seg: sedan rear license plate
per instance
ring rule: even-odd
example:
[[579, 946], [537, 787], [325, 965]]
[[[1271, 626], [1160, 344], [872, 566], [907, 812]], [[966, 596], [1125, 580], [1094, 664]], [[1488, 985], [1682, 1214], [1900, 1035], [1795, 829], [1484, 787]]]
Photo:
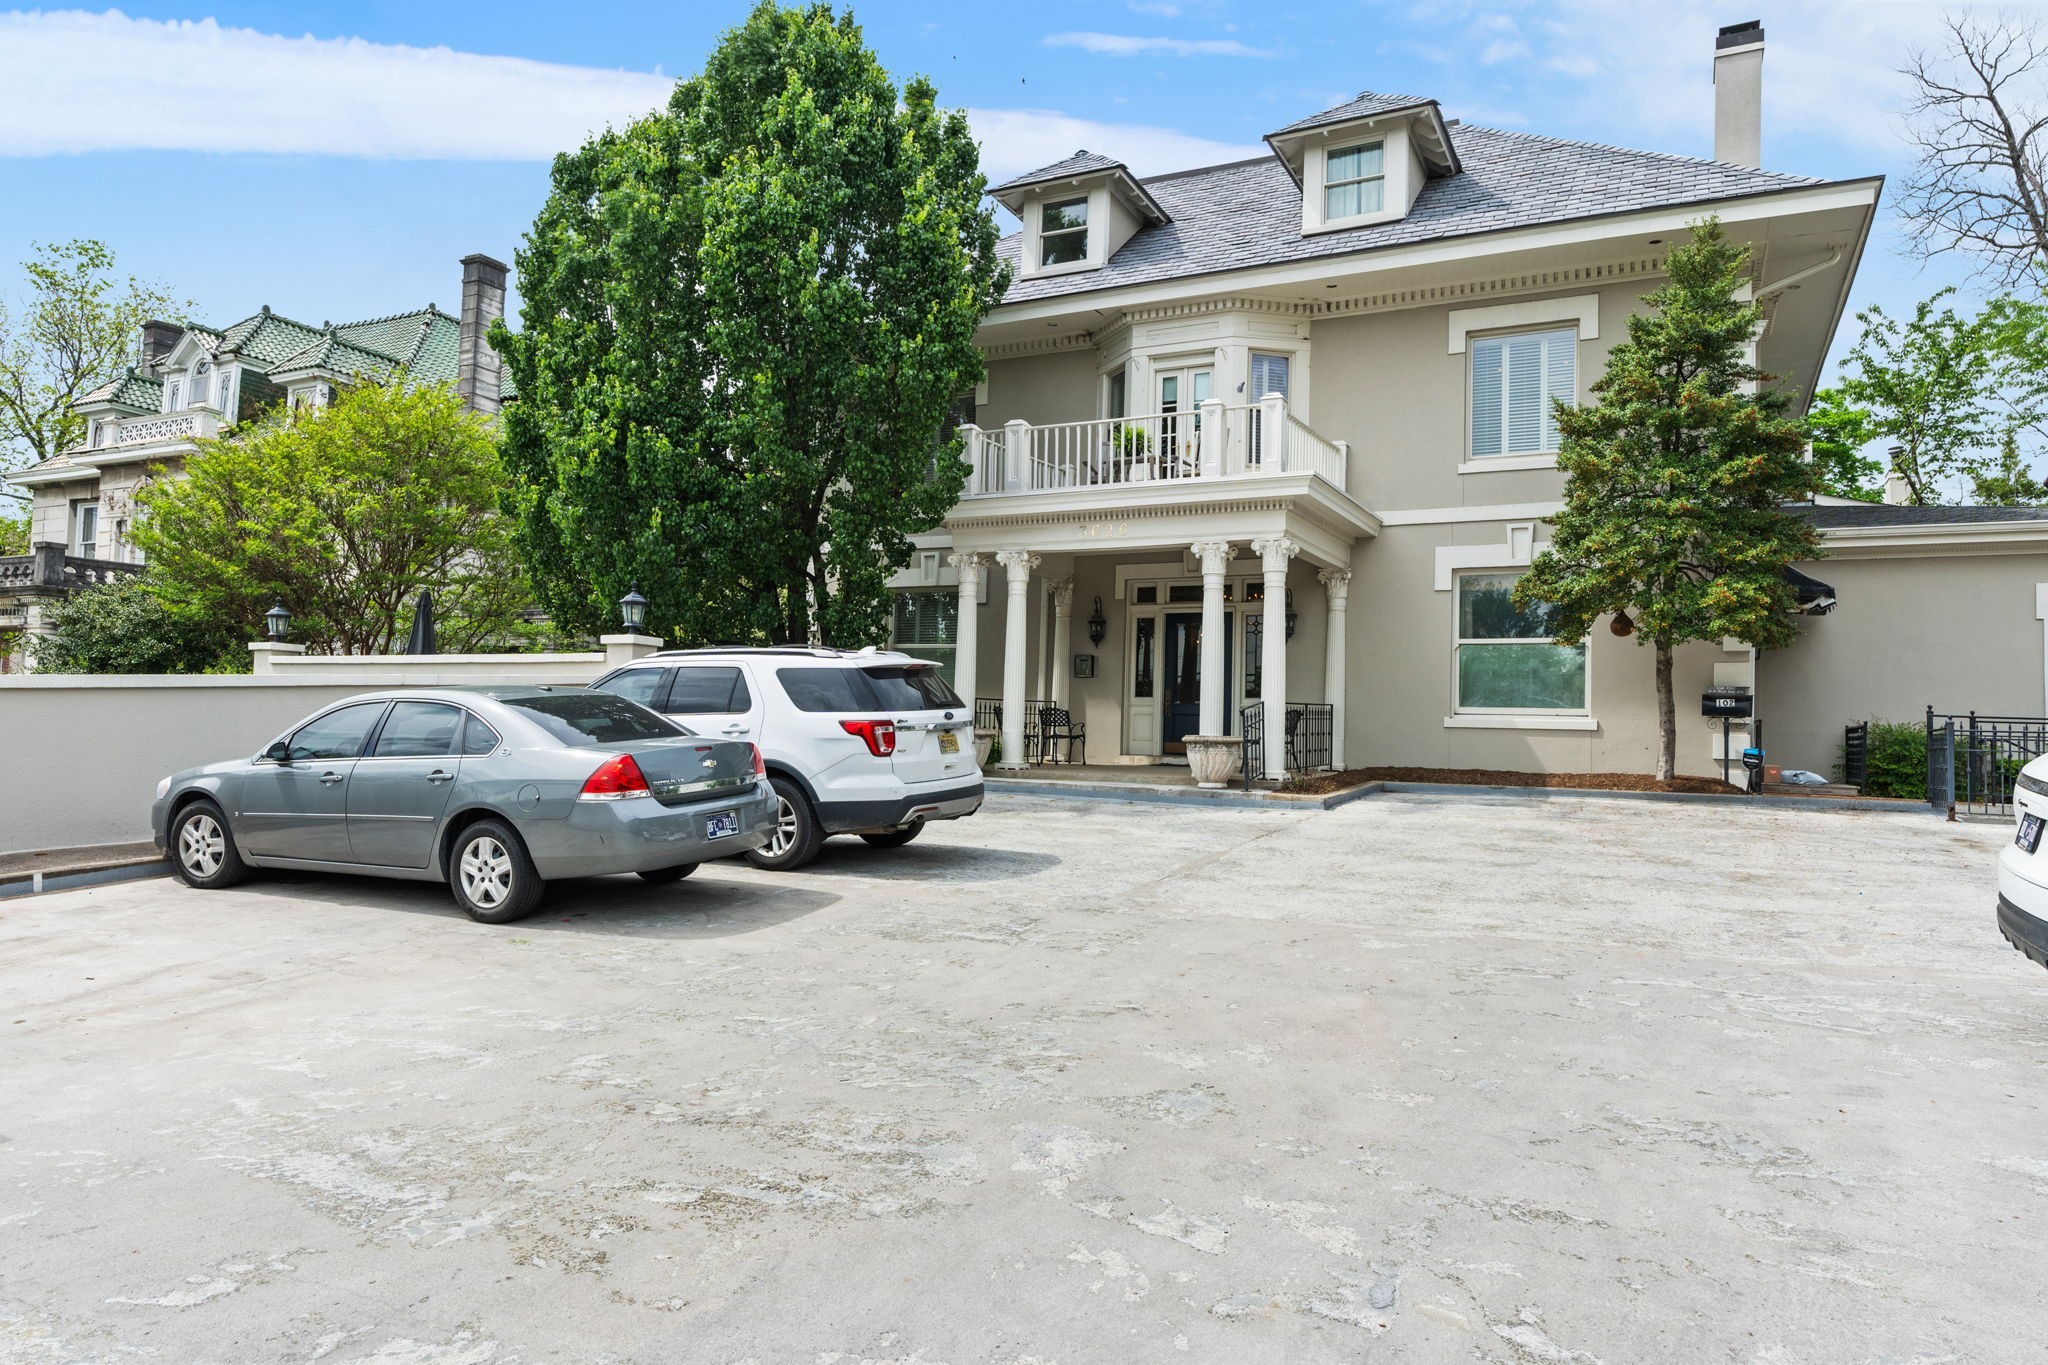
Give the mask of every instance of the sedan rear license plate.
[[940, 731], [939, 736], [939, 744], [940, 752], [946, 754], [958, 753], [960, 746], [958, 734], [953, 731]]
[[2015, 843], [2029, 854], [2036, 853], [2041, 840], [2044, 824], [2043, 817], [2033, 814], [2023, 814], [2015, 838]]
[[740, 831], [739, 817], [737, 811], [722, 811], [705, 817], [705, 838], [716, 839], [737, 835]]

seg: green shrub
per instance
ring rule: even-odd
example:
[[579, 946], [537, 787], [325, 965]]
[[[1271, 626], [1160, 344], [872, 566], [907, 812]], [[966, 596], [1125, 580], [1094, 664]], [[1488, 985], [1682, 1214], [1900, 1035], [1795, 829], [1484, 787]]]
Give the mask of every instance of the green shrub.
[[1927, 758], [1925, 722], [1899, 722], [1872, 720], [1869, 724], [1867, 759], [1867, 791], [1870, 796], [1927, 800]]
[[32, 647], [36, 670], [49, 673], [134, 674], [248, 672], [250, 663], [243, 638], [232, 629], [168, 605], [153, 590], [145, 575], [133, 575], [81, 591], [50, 609], [47, 619], [54, 633], [34, 639]]

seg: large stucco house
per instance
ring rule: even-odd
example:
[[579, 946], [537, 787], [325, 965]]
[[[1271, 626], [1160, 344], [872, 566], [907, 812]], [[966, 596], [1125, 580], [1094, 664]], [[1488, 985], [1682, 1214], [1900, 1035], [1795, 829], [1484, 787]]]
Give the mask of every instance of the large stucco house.
[[489, 324], [503, 314], [508, 267], [480, 253], [462, 259], [461, 313], [453, 315], [435, 306], [357, 322], [306, 324], [264, 308], [225, 328], [155, 322], [143, 324], [134, 365], [73, 405], [85, 424], [84, 442], [14, 475], [8, 481], [31, 494], [30, 555], [0, 558], [0, 635], [21, 639], [36, 632], [46, 606], [83, 587], [139, 569], [142, 555], [130, 538], [138, 487], [152, 478], [175, 477], [198, 443], [279, 405], [322, 406], [341, 387], [365, 378], [382, 382], [403, 371], [411, 383], [450, 383], [474, 410], [494, 413], [502, 402], [500, 363], [485, 339]]
[[[1549, 399], [1583, 400], [1687, 225], [1713, 214], [1754, 253], [1751, 288], [1766, 314], [1755, 357], [1802, 409], [1816, 386], [1872, 226], [1881, 180], [1828, 181], [1759, 167], [1762, 29], [1748, 24], [1721, 33], [1715, 50], [1716, 156], [1711, 161], [1467, 125], [1430, 98], [1368, 93], [1277, 129], [1259, 158], [1139, 179], [1107, 152], [1081, 152], [993, 189], [1023, 227], [1003, 243], [1016, 278], [979, 333], [988, 364], [966, 428], [967, 491], [897, 580], [896, 642], [942, 659], [1001, 732], [1005, 762], [1067, 755], [1035, 734], [1052, 706], [1051, 729], [1081, 728], [1088, 763], [1179, 762], [1191, 737], [1250, 734], [1265, 773], [1319, 762], [1560, 771], [1649, 771], [1657, 744], [1651, 651], [1602, 627], [1578, 647], [1550, 643], [1540, 614], [1512, 610], [1505, 593], [1543, 547], [1562, 492]], [[1712, 686], [1752, 688], [1772, 761], [1824, 769], [1835, 761], [1843, 723], [1873, 713], [1916, 717], [1961, 638], [1992, 637], [2028, 664], [1980, 688], [1986, 706], [2047, 706], [2033, 583], [2048, 578], [2047, 527], [2034, 512], [1975, 514], [1873, 506], [1815, 509], [1833, 552], [1887, 569], [1868, 596], [1842, 560], [1817, 568], [1843, 605], [1804, 624], [1828, 646], [1802, 644], [1763, 664], [1739, 644], [1685, 646], [1677, 660], [1681, 771], [1717, 771], [1722, 726], [1699, 717], [1700, 695]], [[1870, 651], [1898, 630], [1930, 637], [1912, 661]], [[1967, 585], [1929, 564], [1957, 552]]]

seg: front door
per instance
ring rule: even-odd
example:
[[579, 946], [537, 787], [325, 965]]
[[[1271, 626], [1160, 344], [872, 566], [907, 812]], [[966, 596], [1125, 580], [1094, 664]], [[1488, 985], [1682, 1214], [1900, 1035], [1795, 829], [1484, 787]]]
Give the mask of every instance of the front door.
[[[1165, 616], [1164, 720], [1163, 751], [1173, 754], [1186, 753], [1185, 736], [1199, 733], [1203, 679], [1201, 675], [1201, 615], [1197, 613], [1173, 613]], [[1234, 613], [1225, 612], [1225, 679], [1230, 676], [1232, 622]], [[1227, 734], [1234, 731], [1226, 693], [1223, 730]]]

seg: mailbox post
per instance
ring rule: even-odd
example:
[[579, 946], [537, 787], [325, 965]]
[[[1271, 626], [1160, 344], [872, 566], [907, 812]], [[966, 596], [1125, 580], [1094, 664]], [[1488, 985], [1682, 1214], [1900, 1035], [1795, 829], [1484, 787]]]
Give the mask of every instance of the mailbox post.
[[[1723, 722], [1723, 769], [1724, 783], [1730, 783], [1730, 753], [1731, 721], [1737, 718], [1750, 718], [1753, 714], [1754, 694], [1746, 688], [1732, 687], [1710, 687], [1702, 695], [1702, 715], [1710, 718], [1719, 717]], [[1761, 750], [1745, 749], [1744, 767], [1753, 771], [1761, 768]], [[1752, 764], [1750, 756], [1754, 752], [1757, 760]]]

